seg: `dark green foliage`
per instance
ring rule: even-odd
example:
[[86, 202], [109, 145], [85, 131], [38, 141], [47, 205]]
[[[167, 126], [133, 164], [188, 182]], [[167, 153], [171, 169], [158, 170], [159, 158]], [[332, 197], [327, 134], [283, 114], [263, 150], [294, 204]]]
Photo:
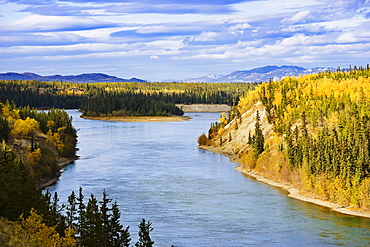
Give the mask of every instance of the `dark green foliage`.
[[[370, 108], [368, 92], [370, 73], [370, 66], [366, 68], [352, 68], [348, 71], [327, 72], [296, 78], [285, 78], [278, 82], [271, 82], [261, 85], [259, 97], [266, 109], [270, 121], [273, 125], [275, 131], [284, 137], [284, 146], [279, 145], [279, 150], [285, 153], [287, 161], [291, 169], [301, 169], [304, 173], [305, 178], [312, 190], [328, 198], [342, 202], [350, 203], [355, 206], [359, 205], [358, 193], [364, 189], [360, 185], [370, 177]], [[322, 188], [331, 184], [329, 188]], [[364, 196], [362, 200], [367, 200]]]
[[44, 220], [48, 226], [56, 226], [56, 229], [59, 233], [64, 234], [64, 230], [66, 229], [65, 218], [65, 217], [62, 213], [65, 207], [64, 205], [60, 205], [59, 203], [59, 199], [57, 193], [55, 192], [53, 197], [51, 197], [50, 191], [46, 191], [42, 198], [45, 204], [46, 208], [40, 209], [39, 208], [39, 212], [43, 215]]
[[[30, 106], [40, 108], [71, 108], [78, 109], [80, 105], [80, 96], [76, 95], [61, 94], [59, 92], [61, 88], [56, 87], [54, 83], [43, 82], [33, 81], [20, 81], [14, 80], [12, 81], [0, 81], [0, 102], [4, 102], [7, 100], [15, 102], [16, 105], [21, 106]], [[65, 88], [71, 85], [66, 83]]]
[[21, 214], [28, 215], [32, 207], [39, 208], [42, 206], [41, 191], [37, 190], [33, 179], [28, 174], [21, 160], [17, 158], [16, 154], [12, 151], [7, 149], [5, 142], [2, 142], [0, 149], [0, 217], [4, 217], [11, 220], [16, 220]]
[[150, 233], [153, 229], [151, 226], [152, 224], [150, 221], [146, 222], [143, 218], [138, 227], [139, 227], [139, 233], [138, 231], [139, 238], [138, 242], [135, 243], [135, 246], [138, 247], [151, 247], [154, 245], [154, 241], [151, 240]]
[[350, 115], [343, 113], [338, 117], [342, 120], [338, 128], [333, 128], [323, 127], [315, 138], [308, 135], [307, 131], [304, 127], [300, 128], [296, 127], [293, 131], [287, 131], [285, 139], [287, 157], [290, 164], [296, 166], [301, 166], [305, 163], [310, 174], [317, 175], [324, 173], [329, 174], [334, 178], [339, 177], [344, 180], [351, 179], [355, 177], [362, 179], [370, 175], [370, 147], [369, 143], [370, 137], [370, 122], [368, 116], [360, 117], [358, 114]]
[[120, 93], [108, 93], [103, 91], [82, 101], [81, 107], [84, 116], [119, 116], [117, 117], [126, 116], [160, 116], [183, 115], [183, 111], [172, 103], [167, 103], [159, 98], [152, 95], [145, 95], [141, 93], [132, 93], [128, 92]]
[[65, 217], [67, 227], [74, 228], [72, 229], [77, 229], [77, 223], [76, 225], [77, 215], [77, 208], [78, 204], [77, 203], [77, 199], [75, 194], [73, 190], [71, 194], [68, 198], [68, 203], [66, 207], [66, 219]]
[[226, 104], [231, 105], [239, 100], [239, 98], [247, 91], [254, 88], [255, 84], [245, 83], [124, 83], [92, 84], [50, 82], [25, 81], [0, 81], [0, 102], [11, 101], [15, 102], [18, 106], [42, 108], [68, 108], [81, 109], [86, 116], [99, 116], [105, 114], [115, 116], [156, 116], [181, 115], [184, 113], [173, 104]]
[[116, 202], [112, 205], [112, 215], [109, 224], [109, 246], [113, 246], [116, 247], [120, 246], [129, 247], [130, 245], [131, 240], [131, 236], [129, 232], [129, 227], [128, 225], [125, 229], [120, 223], [120, 211]]
[[[256, 149], [257, 153], [260, 154], [264, 151], [264, 138], [263, 133], [261, 128], [259, 112], [257, 110], [256, 117], [255, 129], [254, 132], [255, 132], [252, 138], [247, 141], [250, 142], [251, 142], [252, 147]], [[250, 136], [249, 137], [250, 139]]]
[[123, 228], [122, 224], [120, 224], [120, 212], [117, 203], [112, 203], [104, 189], [102, 199], [99, 203], [93, 194], [91, 195], [86, 206], [84, 203], [84, 197], [82, 193], [82, 188], [80, 188], [78, 198], [76, 199], [73, 192], [69, 198], [69, 205], [67, 205], [67, 221], [69, 221], [68, 225], [72, 226], [76, 229], [78, 238], [78, 244], [81, 246], [93, 247], [94, 246], [100, 247], [110, 246], [114, 247], [129, 246], [131, 240], [129, 231], [129, 227]]
[[10, 131], [9, 125], [7, 120], [5, 118], [1, 117], [0, 118], [0, 141], [3, 140], [7, 141], [9, 137]]
[[97, 200], [92, 194], [86, 207], [86, 210], [84, 214], [85, 219], [82, 225], [82, 228], [80, 234], [80, 241], [82, 246], [92, 246], [90, 247], [99, 246], [106, 246], [104, 242], [103, 230], [102, 223], [103, 221], [100, 215]]
[[33, 207], [39, 214], [44, 215], [45, 223], [49, 226], [57, 226], [57, 230], [62, 234], [65, 228], [64, 223], [64, 218], [60, 213], [63, 208], [58, 206], [58, 199], [56, 194], [52, 199], [50, 193], [42, 194], [40, 190], [36, 187], [34, 181], [27, 172], [22, 162], [13, 151], [7, 149], [6, 144], [2, 142], [0, 150], [0, 216], [14, 221], [18, 219], [21, 214], [25, 219]]

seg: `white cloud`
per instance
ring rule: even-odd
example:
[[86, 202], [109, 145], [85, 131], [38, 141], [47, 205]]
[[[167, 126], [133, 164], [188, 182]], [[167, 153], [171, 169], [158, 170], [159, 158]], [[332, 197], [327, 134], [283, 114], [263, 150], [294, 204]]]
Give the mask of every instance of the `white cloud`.
[[352, 33], [344, 33], [342, 34], [335, 40], [339, 43], [352, 43], [357, 42], [357, 40]]
[[26, 17], [6, 25], [1, 25], [0, 30], [4, 31], [21, 32], [33, 32], [56, 31], [68, 31], [81, 30], [103, 28], [115, 26], [115, 24], [100, 21], [89, 18], [70, 16], [47, 16], [35, 15], [31, 15]]
[[288, 24], [305, 23], [310, 17], [310, 11], [306, 10], [308, 11], [301, 11], [292, 16], [293, 17], [287, 18], [285, 18], [280, 22], [284, 24]]
[[[252, 1], [206, 1], [201, 3], [190, 0], [176, 2], [161, 0], [160, 4], [156, 1], [128, 1], [109, 3], [98, 1], [86, 3], [70, 0], [63, 2], [56, 0], [47, 5], [30, 5], [24, 0], [22, 4], [6, 3], [7, 8], [1, 8], [4, 4], [0, 2], [0, 15], [4, 16], [0, 21], [0, 62], [4, 71], [24, 71], [30, 68], [45, 68], [45, 59], [52, 61], [50, 65], [60, 69], [59, 74], [70, 74], [78, 69], [109, 69], [116, 68], [119, 74], [128, 69], [136, 77], [154, 80], [165, 78], [182, 78], [175, 75], [165, 75], [166, 71], [176, 71], [177, 75], [203, 70], [205, 74], [212, 72], [243, 69], [271, 64], [282, 65], [286, 63], [303, 66], [308, 65], [343, 66], [337, 62], [344, 61], [348, 64], [355, 64], [369, 58], [370, 28], [368, 2], [360, 0], [321, 0], [294, 0], [288, 1], [274, 0]], [[163, 78], [153, 78], [154, 74]], [[114, 74], [123, 77], [127, 75]]]

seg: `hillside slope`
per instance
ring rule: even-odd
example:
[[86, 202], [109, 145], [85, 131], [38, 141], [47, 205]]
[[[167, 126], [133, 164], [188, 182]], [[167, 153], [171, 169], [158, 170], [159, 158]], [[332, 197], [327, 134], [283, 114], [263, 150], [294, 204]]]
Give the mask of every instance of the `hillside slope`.
[[[233, 161], [241, 165], [238, 170], [255, 177], [259, 180], [288, 190], [293, 197], [323, 205], [344, 213], [370, 217], [370, 113], [369, 109], [370, 95], [370, 68], [346, 72], [324, 73], [296, 78], [292, 77], [279, 81], [262, 84], [240, 101], [238, 107], [233, 109], [227, 114], [223, 114], [216, 124], [212, 124], [207, 137], [203, 134], [198, 140], [201, 148], [220, 153], [229, 157]], [[262, 139], [258, 134], [260, 131], [263, 135]]]
[[[77, 132], [72, 125], [72, 120], [66, 112], [62, 110], [52, 109], [47, 112], [39, 112], [28, 107], [24, 107], [18, 108], [13, 105], [8, 103], [4, 104], [0, 103], [0, 140], [4, 152], [10, 152], [15, 155], [17, 160], [20, 160], [25, 169], [27, 174], [33, 179], [37, 187], [44, 188], [57, 180], [60, 175], [61, 166], [71, 163], [77, 158], [76, 154]], [[0, 169], [0, 175], [6, 176], [6, 171]]]

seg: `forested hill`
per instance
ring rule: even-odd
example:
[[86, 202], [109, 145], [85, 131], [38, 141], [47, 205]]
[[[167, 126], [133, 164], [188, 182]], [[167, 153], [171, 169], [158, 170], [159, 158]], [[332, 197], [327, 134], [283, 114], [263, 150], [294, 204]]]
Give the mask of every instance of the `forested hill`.
[[211, 125], [208, 136], [202, 135], [199, 139], [199, 143], [204, 146], [208, 145], [229, 153], [240, 159], [244, 169], [255, 172], [279, 182], [286, 183], [296, 188], [304, 194], [346, 206], [356, 207], [366, 210], [370, 210], [370, 71], [369, 66], [367, 68], [353, 69], [349, 71], [328, 72], [298, 77], [291, 77], [278, 81], [273, 81], [259, 85], [255, 90], [249, 92], [228, 115], [222, 116], [219, 121]]
[[4, 104], [0, 103], [0, 141], [14, 152], [14, 153], [20, 160], [25, 167], [26, 171], [33, 179], [38, 187], [50, 181], [57, 179], [60, 174], [61, 164], [67, 164], [75, 159], [77, 136], [76, 131], [72, 125], [72, 120], [66, 112], [62, 110], [51, 109], [47, 112], [39, 112], [29, 107], [22, 107], [18, 108], [13, 104], [8, 103]]

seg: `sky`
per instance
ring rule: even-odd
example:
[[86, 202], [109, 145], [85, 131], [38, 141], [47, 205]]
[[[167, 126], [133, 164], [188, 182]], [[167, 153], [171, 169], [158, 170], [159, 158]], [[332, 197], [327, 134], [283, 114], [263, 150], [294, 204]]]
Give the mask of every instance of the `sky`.
[[270, 65], [293, 65], [307, 68], [318, 67], [333, 67], [366, 66], [370, 61], [370, 0], [249, 0], [245, 1], [233, 0], [122, 0], [0, 0], [0, 73], [11, 72], [31, 72], [43, 75], [75, 75], [85, 73], [103, 73], [123, 78], [134, 77], [150, 81], [176, 80], [200, 77], [211, 73], [225, 75], [237, 70], [245, 70]]

